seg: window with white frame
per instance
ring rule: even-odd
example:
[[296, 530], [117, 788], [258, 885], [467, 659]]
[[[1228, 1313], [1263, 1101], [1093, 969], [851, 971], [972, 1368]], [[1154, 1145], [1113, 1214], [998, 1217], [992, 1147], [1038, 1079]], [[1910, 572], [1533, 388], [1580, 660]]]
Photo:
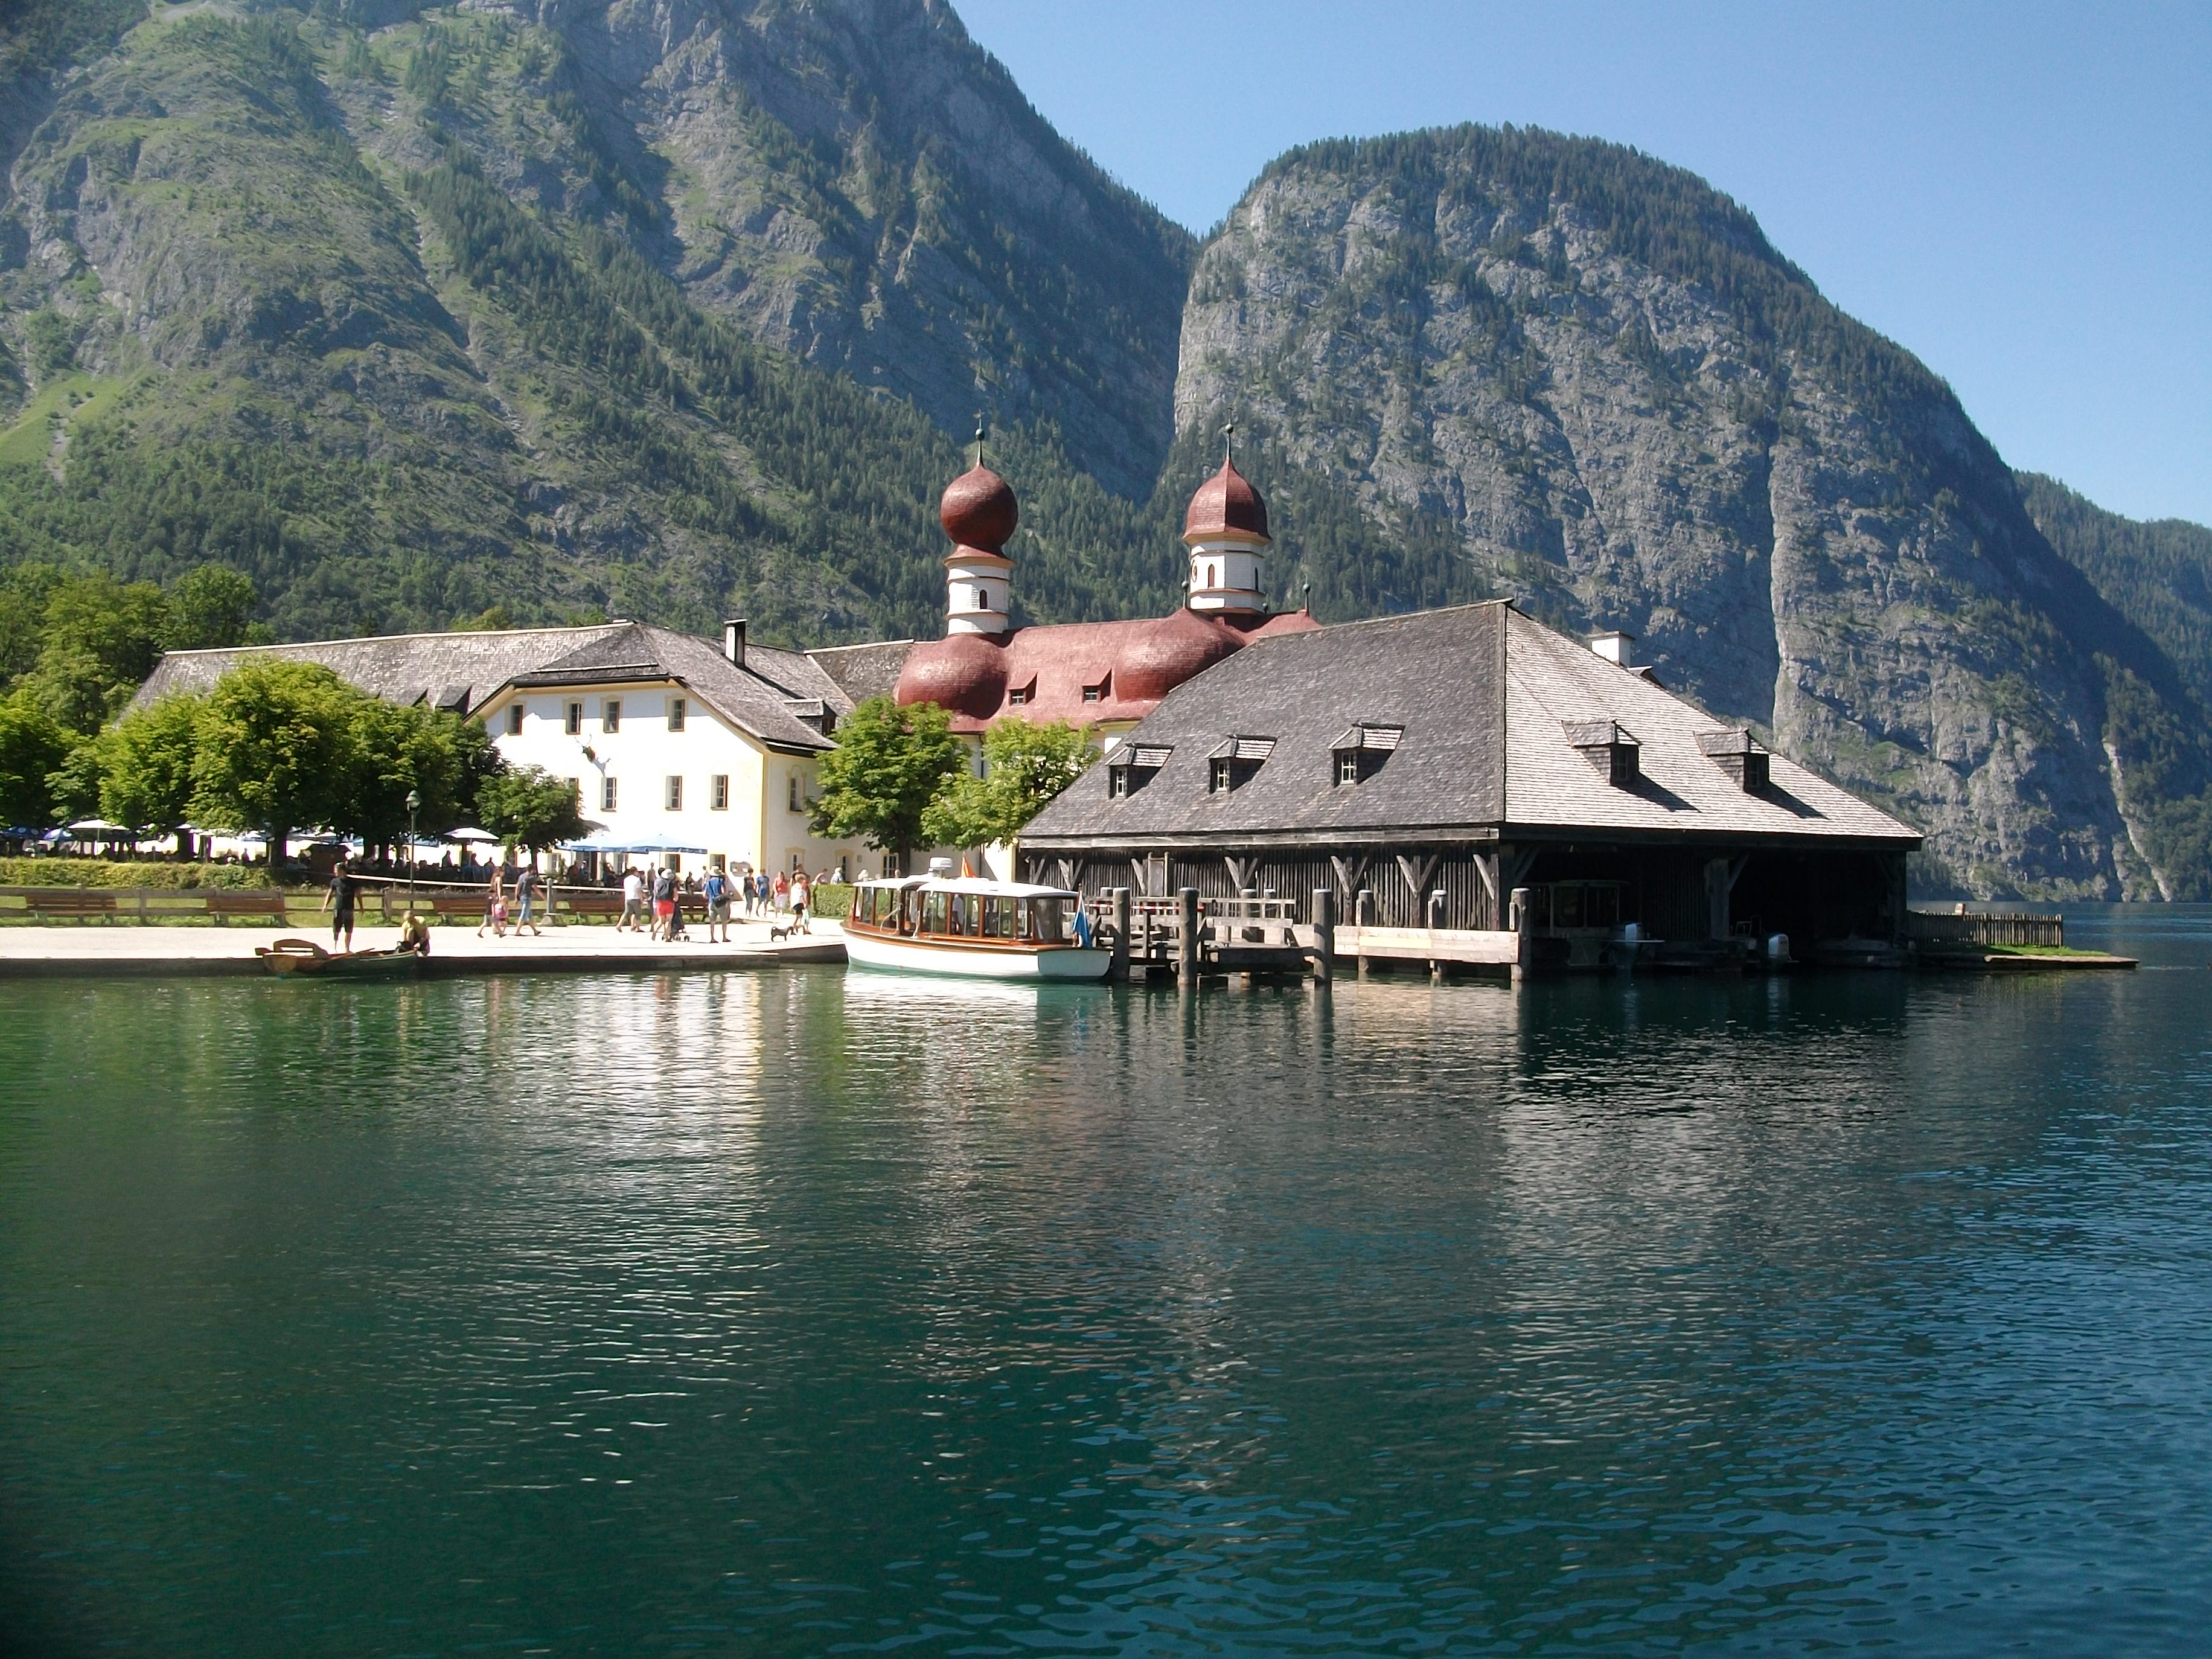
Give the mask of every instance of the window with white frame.
[[580, 734], [584, 718], [584, 704], [580, 701], [570, 701], [566, 704], [564, 723], [566, 735], [576, 736]]
[[794, 770], [788, 776], [787, 811], [795, 813], [803, 811], [802, 785], [799, 774]]
[[617, 808], [617, 781], [613, 775], [606, 775], [602, 778], [600, 807], [602, 811], [613, 811]]
[[729, 775], [713, 775], [710, 783], [710, 810], [718, 811], [729, 810]]
[[665, 778], [665, 810], [672, 811], [681, 811], [683, 807], [684, 790], [684, 779], [679, 775], [671, 775]]
[[606, 733], [618, 732], [623, 706], [619, 698], [603, 699], [602, 710], [602, 731]]
[[667, 702], [666, 729], [672, 732], [680, 732], [684, 730], [688, 709], [686, 698], [672, 697]]
[[506, 729], [508, 735], [518, 736], [522, 732], [525, 710], [523, 704], [519, 702], [510, 705], [506, 711]]

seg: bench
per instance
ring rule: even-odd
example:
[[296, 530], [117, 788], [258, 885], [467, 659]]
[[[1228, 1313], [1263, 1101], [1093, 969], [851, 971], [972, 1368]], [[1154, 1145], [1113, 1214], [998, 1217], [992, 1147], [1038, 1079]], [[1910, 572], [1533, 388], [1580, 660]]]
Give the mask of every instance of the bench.
[[27, 910], [33, 917], [82, 919], [97, 916], [104, 920], [112, 919], [118, 912], [116, 896], [109, 891], [70, 889], [55, 889], [26, 895]]
[[559, 906], [575, 917], [613, 919], [620, 916], [623, 902], [619, 890], [565, 888], [558, 890]]
[[213, 890], [202, 892], [206, 915], [219, 925], [223, 925], [226, 918], [233, 916], [269, 916], [282, 921], [286, 917], [286, 896], [280, 890]]

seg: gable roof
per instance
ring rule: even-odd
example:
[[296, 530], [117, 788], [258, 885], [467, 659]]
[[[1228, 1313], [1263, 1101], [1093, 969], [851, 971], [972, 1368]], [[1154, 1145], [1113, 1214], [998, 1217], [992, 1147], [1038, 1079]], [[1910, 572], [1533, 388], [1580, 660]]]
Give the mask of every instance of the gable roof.
[[[402, 705], [422, 702], [474, 715], [506, 689], [673, 681], [683, 684], [725, 720], [774, 749], [812, 753], [835, 746], [806, 717], [822, 719], [823, 692], [836, 693], [827, 677], [796, 670], [801, 653], [751, 648], [746, 669], [731, 663], [716, 644], [677, 631], [626, 621], [578, 627], [404, 635], [167, 653], [132, 701], [136, 708], [177, 692], [206, 692], [231, 668], [255, 659], [319, 662], [365, 692]], [[756, 653], [766, 659], [764, 673], [750, 667]]]
[[576, 627], [404, 635], [276, 645], [178, 651], [165, 653], [131, 702], [134, 708], [179, 692], [205, 693], [231, 668], [252, 661], [293, 660], [322, 664], [362, 690], [403, 706], [420, 701], [472, 709], [512, 678], [622, 630], [629, 624], [616, 623]]
[[[1632, 839], [1704, 836], [1917, 845], [1918, 833], [1779, 755], [1771, 757], [1769, 787], [1749, 793], [1699, 744], [1727, 724], [1499, 602], [1435, 611], [1258, 641], [1175, 690], [1124, 743], [1170, 750], [1164, 763], [1122, 797], [1109, 793], [1112, 763], [1093, 768], [1040, 813], [1021, 836], [1024, 846], [1247, 838], [1328, 841], [1433, 835], [1555, 836], [1597, 829]], [[1575, 727], [1617, 726], [1638, 744], [1642, 780], [1616, 786], [1576, 745]], [[1349, 730], [1400, 728], [1399, 740], [1357, 784], [1335, 785], [1334, 753]], [[1209, 758], [1226, 740], [1273, 738], [1269, 757], [1232, 790], [1209, 791]]]
[[916, 642], [909, 638], [817, 649], [804, 653], [838, 689], [847, 702], [843, 712], [849, 713], [851, 706], [874, 697], [892, 696], [908, 654]]

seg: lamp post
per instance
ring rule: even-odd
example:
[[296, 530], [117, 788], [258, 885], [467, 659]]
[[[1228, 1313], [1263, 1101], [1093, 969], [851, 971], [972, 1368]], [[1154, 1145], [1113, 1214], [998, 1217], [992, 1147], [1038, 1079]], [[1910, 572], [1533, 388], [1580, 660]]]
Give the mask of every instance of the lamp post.
[[416, 854], [416, 821], [422, 804], [421, 797], [416, 790], [410, 788], [405, 799], [410, 823], [408, 900], [407, 908], [410, 914], [413, 912], [415, 902], [415, 884]]

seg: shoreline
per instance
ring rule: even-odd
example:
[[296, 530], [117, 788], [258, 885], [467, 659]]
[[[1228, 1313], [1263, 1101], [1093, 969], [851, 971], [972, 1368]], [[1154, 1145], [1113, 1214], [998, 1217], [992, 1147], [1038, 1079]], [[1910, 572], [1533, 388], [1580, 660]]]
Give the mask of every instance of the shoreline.
[[[451, 978], [532, 973], [659, 972], [843, 963], [842, 931], [835, 921], [815, 921], [811, 933], [771, 942], [765, 921], [733, 922], [732, 943], [706, 943], [702, 924], [690, 940], [665, 944], [604, 926], [548, 928], [542, 936], [477, 937], [471, 928], [434, 927], [430, 953], [421, 962], [420, 978]], [[306, 938], [329, 948], [328, 929], [64, 924], [0, 928], [0, 981], [42, 978], [270, 977], [254, 951], [283, 938]], [[356, 928], [353, 942], [356, 950], [388, 947], [398, 943], [397, 924]]]

